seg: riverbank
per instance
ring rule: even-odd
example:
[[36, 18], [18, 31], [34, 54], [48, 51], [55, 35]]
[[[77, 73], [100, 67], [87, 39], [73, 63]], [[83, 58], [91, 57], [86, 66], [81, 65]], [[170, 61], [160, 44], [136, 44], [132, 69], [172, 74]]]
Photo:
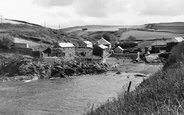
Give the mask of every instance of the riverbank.
[[118, 94], [118, 92], [126, 90], [128, 85], [131, 80], [132, 84], [130, 90], [134, 90], [143, 79], [147, 79], [144, 77], [139, 77], [133, 76], [138, 73], [128, 73], [122, 72], [118, 75], [116, 71], [108, 71], [108, 72], [96, 75], [90, 75], [74, 76], [69, 78], [59, 79], [51, 79], [53, 80], [48, 79], [38, 80], [33, 82], [25, 83], [20, 81], [10, 82], [0, 82], [0, 113], [11, 115], [14, 115], [14, 113], [26, 115], [41, 115], [45, 114], [64, 115], [81, 115], [91, 108], [93, 106], [98, 107], [109, 99], [109, 100], [113, 100]]

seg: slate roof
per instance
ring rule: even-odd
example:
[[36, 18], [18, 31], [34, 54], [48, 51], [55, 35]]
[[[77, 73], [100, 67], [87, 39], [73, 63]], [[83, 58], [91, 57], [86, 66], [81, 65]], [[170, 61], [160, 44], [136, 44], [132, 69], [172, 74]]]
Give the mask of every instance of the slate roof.
[[102, 37], [101, 39], [96, 42], [99, 44], [106, 44], [111, 45], [111, 43], [106, 40]]
[[98, 45], [98, 46], [103, 49], [107, 49], [108, 47], [102, 44]]

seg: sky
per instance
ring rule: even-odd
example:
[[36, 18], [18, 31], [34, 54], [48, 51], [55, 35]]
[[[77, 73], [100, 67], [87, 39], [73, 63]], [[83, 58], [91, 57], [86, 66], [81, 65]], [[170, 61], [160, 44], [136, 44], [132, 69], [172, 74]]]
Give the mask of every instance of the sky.
[[62, 28], [75, 26], [90, 25], [139, 25], [148, 23], [171, 22], [184, 22], [184, 0], [0, 0], [0, 14], [4, 18], [21, 20], [29, 22], [34, 23], [53, 28]]

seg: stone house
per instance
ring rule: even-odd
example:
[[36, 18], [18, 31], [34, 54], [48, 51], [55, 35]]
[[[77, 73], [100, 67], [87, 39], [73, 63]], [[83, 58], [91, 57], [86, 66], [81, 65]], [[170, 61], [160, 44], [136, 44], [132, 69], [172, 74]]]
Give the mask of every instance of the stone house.
[[93, 49], [93, 55], [102, 57], [102, 58], [106, 56], [108, 53], [108, 47], [102, 44], [100, 45], [96, 45]]
[[111, 49], [111, 43], [106, 40], [102, 37], [101, 39], [97, 41], [97, 45], [104, 45], [108, 47], [108, 49]]
[[55, 57], [53, 56], [60, 57], [61, 57], [65, 59], [66, 60], [74, 59], [75, 55], [75, 46], [71, 43], [58, 43], [51, 48], [48, 48], [42, 52], [48, 55], [43, 55], [49, 57]]

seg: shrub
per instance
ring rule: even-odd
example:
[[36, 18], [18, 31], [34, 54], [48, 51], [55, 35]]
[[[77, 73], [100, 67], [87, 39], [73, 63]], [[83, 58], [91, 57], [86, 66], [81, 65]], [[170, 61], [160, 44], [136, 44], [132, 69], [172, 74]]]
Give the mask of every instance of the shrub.
[[127, 39], [128, 41], [132, 41], [136, 40], [136, 37], [130, 35]]
[[11, 49], [14, 43], [13, 42], [13, 37], [9, 35], [2, 35], [4, 36], [0, 37], [0, 47], [6, 49]]
[[184, 62], [184, 49], [183, 45], [184, 47], [184, 42], [182, 42], [180, 43], [174, 47], [171, 51], [171, 53], [169, 57], [164, 65], [164, 68], [167, 68], [171, 66], [177, 66], [180, 62]]

